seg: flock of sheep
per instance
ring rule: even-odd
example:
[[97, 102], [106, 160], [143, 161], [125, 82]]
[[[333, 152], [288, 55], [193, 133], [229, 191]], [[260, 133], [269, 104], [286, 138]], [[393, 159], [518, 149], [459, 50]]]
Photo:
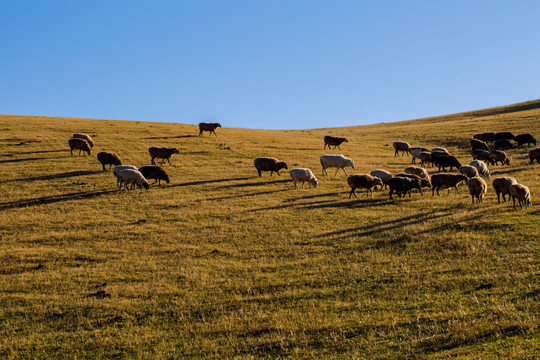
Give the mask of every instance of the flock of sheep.
[[[514, 136], [509, 132], [502, 133], [487, 133], [477, 134], [470, 140], [472, 161], [467, 165], [463, 165], [444, 148], [438, 147], [429, 150], [422, 147], [411, 147], [407, 142], [397, 141], [393, 143], [395, 157], [401, 153], [412, 154], [412, 162], [421, 161], [421, 167], [413, 166], [408, 167], [401, 173], [394, 175], [384, 169], [375, 169], [369, 174], [356, 174], [348, 176], [347, 182], [351, 189], [349, 196], [356, 196], [355, 189], [366, 189], [366, 196], [372, 195], [373, 191], [378, 186], [390, 189], [389, 196], [391, 200], [395, 192], [401, 198], [408, 193], [410, 198], [413, 189], [418, 189], [423, 195], [422, 188], [432, 187], [432, 197], [436, 191], [439, 196], [439, 189], [454, 188], [459, 193], [458, 185], [463, 182], [467, 183], [472, 200], [481, 203], [487, 191], [486, 179], [490, 178], [488, 165], [510, 165], [510, 160], [503, 150], [514, 146], [509, 141], [514, 140], [518, 147], [528, 144], [536, 145], [536, 140], [530, 133]], [[116, 153], [103, 151], [97, 154], [97, 158], [105, 171], [105, 165], [114, 166], [113, 173], [116, 177], [118, 190], [128, 190], [128, 186], [149, 189], [148, 178], [160, 184], [162, 180], [170, 184], [170, 178], [163, 168], [155, 164], [155, 159], [161, 159], [161, 166], [166, 161], [170, 164], [170, 158], [180, 150], [173, 148], [149, 147], [149, 152], [152, 164], [138, 168], [132, 165], [124, 165]], [[504, 201], [512, 199], [516, 208], [516, 198], [521, 208], [531, 206], [531, 197], [528, 187], [519, 183], [512, 177], [498, 177], [492, 182], [499, 202], [501, 194]], [[336, 168], [335, 176], [341, 168], [347, 176], [346, 167], [355, 168], [354, 161], [342, 155], [325, 154], [320, 157], [323, 176], [328, 176], [327, 168]], [[270, 157], [259, 157], [254, 160], [254, 165], [259, 175], [264, 171], [270, 171], [270, 175], [283, 169], [288, 169], [286, 162]], [[298, 183], [302, 183], [302, 189], [307, 181], [309, 187], [317, 187], [318, 180], [309, 168], [294, 168], [289, 173], [294, 183], [294, 189], [298, 189]], [[75, 149], [90, 154], [94, 143], [89, 135], [77, 133], [68, 141], [72, 156]], [[339, 148], [342, 143], [348, 142], [346, 138], [324, 136], [324, 149]], [[217, 136], [215, 129], [222, 126], [218, 123], [199, 123], [200, 137], [205, 130]], [[540, 147], [529, 151], [530, 164], [536, 160], [540, 164]], [[439, 172], [430, 176], [424, 167], [428, 164], [438, 167]], [[446, 172], [446, 168], [459, 170], [459, 174]], [[488, 141], [494, 145], [495, 150], [489, 150]]]

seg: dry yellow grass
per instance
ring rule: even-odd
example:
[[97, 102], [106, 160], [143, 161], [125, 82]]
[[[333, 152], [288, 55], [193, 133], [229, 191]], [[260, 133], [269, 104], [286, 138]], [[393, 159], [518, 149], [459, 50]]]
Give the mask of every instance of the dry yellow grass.
[[[540, 165], [526, 165], [528, 149], [510, 149], [511, 166], [490, 167], [493, 176], [511, 175], [531, 188], [533, 207], [515, 211], [509, 203], [498, 205], [490, 181], [485, 203], [472, 205], [465, 185], [460, 195], [443, 191], [441, 198], [413, 193], [412, 198], [389, 200], [387, 191], [377, 191], [371, 199], [359, 190], [359, 199], [349, 199], [345, 174], [322, 178], [319, 157], [323, 153], [342, 153], [355, 159], [356, 168], [348, 173], [368, 173], [377, 167], [399, 172], [410, 164], [410, 157], [393, 157], [392, 141], [408, 141], [411, 145], [447, 147], [463, 163], [469, 163], [468, 140], [474, 133], [492, 130], [539, 135], [540, 111], [534, 102], [518, 107], [504, 107], [491, 110], [403, 122], [343, 128], [284, 131], [272, 131], [218, 128], [218, 137], [198, 137], [198, 128], [193, 125], [18, 116], [0, 116], [0, 344], [0, 357], [9, 359], [38, 358], [433, 358], [532, 358], [539, 353], [539, 210], [536, 203], [540, 189]], [[173, 166], [164, 165], [172, 180], [170, 185], [152, 186], [149, 191], [117, 192], [111, 171], [103, 172], [94, 154], [103, 150], [117, 152], [126, 164], [141, 166], [149, 163], [148, 146], [177, 147], [181, 153], [172, 158]], [[252, 162], [257, 156], [273, 156], [286, 161], [290, 167], [310, 167], [320, 180], [318, 188], [294, 191], [289, 174], [258, 177]], [[93, 135], [96, 144], [91, 156], [69, 156], [68, 139], [76, 131]], [[350, 140], [338, 150], [323, 150], [323, 135], [346, 136]]]

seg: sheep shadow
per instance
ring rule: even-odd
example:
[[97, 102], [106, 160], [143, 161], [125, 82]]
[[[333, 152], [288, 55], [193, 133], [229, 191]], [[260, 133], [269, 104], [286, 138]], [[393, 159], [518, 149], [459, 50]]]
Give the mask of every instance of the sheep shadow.
[[0, 155], [1, 156], [7, 157], [11, 157], [17, 155], [22, 155], [39, 154], [48, 153], [63, 152], [67, 152], [69, 149], [68, 150], [64, 149], [59, 149], [55, 150], [44, 150], [34, 151], [20, 152], [16, 152], [8, 154], [4, 154]]
[[74, 200], [87, 199], [104, 195], [108, 194], [117, 193], [117, 190], [104, 190], [102, 191], [96, 191], [78, 192], [58, 195], [52, 196], [46, 196], [37, 198], [8, 202], [4, 203], [0, 203], [0, 211], [27, 207], [34, 206], [44, 205], [48, 204], [61, 202], [65, 201]]
[[245, 197], [257, 196], [262, 195], [272, 194], [280, 192], [289, 191], [286, 189], [279, 189], [275, 190], [266, 191], [250, 193], [235, 195], [227, 196], [212, 198], [198, 200], [199, 202], [206, 201], [219, 201], [231, 199], [235, 199]]
[[29, 181], [49, 180], [81, 176], [96, 174], [104, 172], [102, 171], [73, 171], [71, 172], [61, 173], [34, 177], [17, 179], [12, 180], [8, 180], [0, 182], [0, 183], [19, 182], [26, 181], [31, 182]]
[[169, 185], [168, 187], [176, 187], [193, 186], [218, 183], [233, 181], [243, 181], [251, 179], [248, 177], [243, 177], [241, 178], [231, 178], [221, 179], [209, 180], [195, 181], [183, 183]]
[[185, 138], [198, 137], [198, 135], [179, 135], [175, 136], [170, 136], [152, 137], [146, 137], [142, 139], [145, 139], [153, 140], [168, 139], [178, 139]]
[[32, 157], [30, 158], [11, 159], [7, 160], [0, 160], [0, 163], [14, 163], [28, 161], [32, 161], [48, 159], [44, 157]]
[[[283, 179], [281, 180], [272, 180], [260, 182], [250, 182], [238, 184], [225, 185], [218, 187], [222, 189], [232, 188], [236, 188], [251, 187], [268, 185], [275, 184], [283, 183], [287, 183], [291, 182], [291, 180]], [[249, 179], [248, 177], [246, 180]]]

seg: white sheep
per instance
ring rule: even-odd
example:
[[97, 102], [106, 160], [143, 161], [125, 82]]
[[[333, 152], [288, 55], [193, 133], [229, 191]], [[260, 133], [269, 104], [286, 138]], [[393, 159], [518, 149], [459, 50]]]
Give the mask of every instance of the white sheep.
[[445, 148], [439, 147], [435, 147], [431, 149], [432, 154], [434, 152], [440, 152], [445, 153], [449, 155], [450, 155], [449, 151]]
[[[125, 169], [118, 172], [119, 182], [124, 184], [124, 188], [127, 192], [127, 186], [130, 184], [134, 184], [135, 186], [139, 185], [141, 189], [145, 188], [147, 190], [149, 189], [149, 185], [147, 181], [144, 177], [139, 171], [131, 169]], [[118, 189], [120, 191], [120, 185]]]
[[297, 168], [289, 170], [289, 173], [294, 182], [294, 189], [298, 189], [297, 183], [302, 181], [302, 189], [304, 188], [304, 184], [306, 181], [311, 189], [311, 185], [316, 188], [318, 184], [318, 180], [310, 169], [306, 168]]
[[490, 173], [487, 167], [487, 166], [483, 161], [479, 160], [474, 160], [469, 163], [470, 166], [475, 166], [473, 167], [477, 168], [479, 174], [483, 176], [487, 179], [491, 178], [490, 177]]
[[421, 152], [428, 151], [428, 149], [421, 147], [413, 147], [409, 149], [412, 156], [412, 163], [416, 163], [416, 159], [417, 157]]
[[132, 165], [117, 165], [113, 167], [113, 174], [117, 179], [117, 187], [120, 188], [122, 184], [118, 176], [118, 174], [121, 170], [130, 169], [134, 170], [138, 170], [138, 168]]
[[345, 175], [349, 175], [346, 172], [345, 167], [350, 166], [354, 169], [355, 167], [353, 160], [342, 155], [321, 155], [320, 160], [322, 167], [323, 176], [329, 176], [326, 170], [327, 168], [336, 167], [337, 169], [335, 174], [336, 176], [340, 168], [344, 171]]

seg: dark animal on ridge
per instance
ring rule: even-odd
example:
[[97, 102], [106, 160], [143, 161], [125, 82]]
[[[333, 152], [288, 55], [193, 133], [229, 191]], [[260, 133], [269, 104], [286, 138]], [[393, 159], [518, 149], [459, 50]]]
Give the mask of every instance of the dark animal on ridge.
[[100, 152], [96, 155], [98, 160], [102, 165], [104, 171], [106, 170], [105, 165], [109, 164], [109, 169], [110, 169], [112, 165], [122, 165], [122, 162], [118, 155], [118, 154], [111, 152]]
[[215, 133], [215, 129], [219, 127], [221, 127], [220, 123], [199, 123], [199, 127], [200, 133], [199, 131], [199, 136], [202, 136], [204, 131], [206, 131], [210, 132], [210, 137], [213, 132], [216, 137], [217, 137], [217, 134]]
[[162, 164], [167, 160], [169, 164], [170, 165], [171, 165], [170, 160], [173, 154], [179, 154], [179, 150], [176, 148], [168, 148], [154, 147], [150, 147], [148, 150], [151, 157], [151, 161], [152, 165], [156, 165], [156, 164], [154, 160], [155, 158], [162, 159], [161, 165]]
[[327, 145], [330, 150], [330, 146], [334, 146], [334, 148], [332, 149], [338, 148], [341, 150], [339, 145], [340, 145], [344, 142], [348, 142], [347, 138], [328, 136], [329, 135], [325, 136], [324, 137], [324, 148], [325, 150]]

